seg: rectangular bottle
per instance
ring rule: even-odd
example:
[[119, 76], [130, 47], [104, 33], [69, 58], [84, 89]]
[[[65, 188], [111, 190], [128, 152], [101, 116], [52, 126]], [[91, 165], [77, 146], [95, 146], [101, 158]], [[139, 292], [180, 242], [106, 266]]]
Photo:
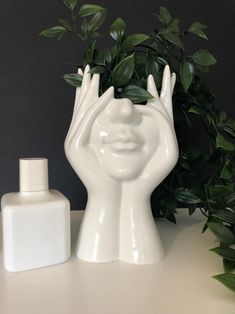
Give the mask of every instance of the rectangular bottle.
[[30, 270], [53, 265], [67, 261], [70, 255], [70, 204], [66, 197], [58, 191], [48, 189], [48, 161], [44, 158], [32, 158], [28, 159], [20, 159], [20, 191], [15, 193], [9, 193], [4, 195], [1, 200], [2, 216], [3, 237], [4, 263], [6, 270], [13, 272]]

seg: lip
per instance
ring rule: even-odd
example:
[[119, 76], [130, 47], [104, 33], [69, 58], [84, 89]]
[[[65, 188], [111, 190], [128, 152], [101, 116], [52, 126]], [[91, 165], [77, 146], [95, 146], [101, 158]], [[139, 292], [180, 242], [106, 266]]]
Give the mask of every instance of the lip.
[[131, 141], [125, 142], [118, 140], [120, 141], [115, 141], [109, 144], [109, 148], [110, 147], [112, 151], [117, 152], [129, 152], [136, 151], [140, 146], [140, 144], [136, 142]]

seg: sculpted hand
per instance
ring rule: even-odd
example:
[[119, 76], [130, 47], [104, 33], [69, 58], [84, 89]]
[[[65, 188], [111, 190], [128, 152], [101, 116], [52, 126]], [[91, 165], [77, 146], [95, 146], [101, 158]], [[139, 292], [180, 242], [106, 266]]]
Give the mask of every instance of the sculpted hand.
[[[107, 105], [114, 97], [114, 90], [111, 86], [100, 98], [98, 94], [99, 90], [99, 82], [100, 78], [99, 74], [94, 74], [91, 79], [90, 68], [87, 64], [84, 72], [82, 85], [76, 89], [76, 92], [74, 108], [71, 124], [65, 141], [65, 152], [68, 159], [75, 172], [77, 173], [87, 188], [95, 189], [99, 188], [101, 179], [107, 180], [110, 179], [99, 165], [93, 151], [89, 148], [89, 141], [91, 129], [97, 116], [105, 109]], [[77, 73], [83, 74], [80, 68]]]
[[166, 66], [164, 70], [161, 93], [160, 94], [160, 98], [152, 75], [149, 75], [147, 82], [147, 90], [154, 98], [149, 101], [146, 106], [142, 106], [138, 105], [138, 111], [144, 115], [148, 115], [154, 119], [158, 128], [156, 136], [156, 149], [141, 175], [135, 182], [135, 192], [142, 193], [143, 195], [151, 193], [155, 187], [161, 183], [174, 167], [178, 158], [178, 146], [173, 123], [172, 98], [176, 77], [174, 73], [171, 76], [169, 66]]

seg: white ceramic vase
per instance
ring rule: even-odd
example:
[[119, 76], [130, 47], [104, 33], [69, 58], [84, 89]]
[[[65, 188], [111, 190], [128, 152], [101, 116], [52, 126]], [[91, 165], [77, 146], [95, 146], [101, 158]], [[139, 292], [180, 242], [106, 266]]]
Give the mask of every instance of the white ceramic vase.
[[71, 165], [86, 187], [88, 192], [88, 200], [77, 242], [76, 253], [79, 258], [91, 262], [109, 262], [119, 260], [125, 262], [137, 264], [150, 264], [160, 261], [164, 255], [164, 249], [150, 208], [150, 197], [152, 192], [172, 170], [178, 160], [178, 146], [173, 124], [172, 103], [172, 95], [175, 83], [175, 74], [171, 75], [169, 67], [165, 66], [161, 93], [159, 97], [152, 74], [148, 77], [147, 86], [148, 92], [154, 96], [146, 105], [135, 105], [128, 99], [115, 99], [113, 86], [109, 88], [104, 94], [99, 97], [99, 73], [92, 76], [88, 65], [83, 73], [79, 68], [79, 73], [83, 75], [82, 88], [77, 88], [76, 93], [74, 110], [71, 124], [65, 142], [65, 149], [66, 155]]

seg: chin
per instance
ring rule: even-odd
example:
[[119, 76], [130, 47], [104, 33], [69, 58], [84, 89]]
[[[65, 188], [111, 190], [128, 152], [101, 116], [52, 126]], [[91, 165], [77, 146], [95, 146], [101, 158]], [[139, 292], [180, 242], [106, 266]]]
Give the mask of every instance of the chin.
[[109, 167], [105, 169], [109, 176], [116, 181], [125, 182], [131, 181], [136, 179], [141, 175], [142, 169], [143, 168], [139, 169], [128, 167], [128, 169], [126, 168], [121, 167], [115, 168], [114, 166], [111, 170]]

